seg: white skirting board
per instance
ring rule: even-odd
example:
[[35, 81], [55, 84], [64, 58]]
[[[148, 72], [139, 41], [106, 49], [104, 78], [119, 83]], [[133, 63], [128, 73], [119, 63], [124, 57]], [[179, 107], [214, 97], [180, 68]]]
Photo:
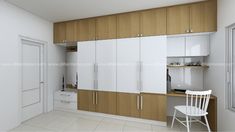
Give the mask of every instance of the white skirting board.
[[130, 121], [142, 123], [154, 125], [166, 127], [167, 126], [167, 122], [157, 121], [144, 119], [129, 117], [121, 116], [117, 115], [113, 115], [100, 113], [92, 112], [77, 110], [76, 111], [74, 110], [57, 109], [56, 109], [57, 110], [69, 112], [77, 113], [85, 115], [94, 116], [104, 117], [109, 118], [117, 119], [121, 120]]

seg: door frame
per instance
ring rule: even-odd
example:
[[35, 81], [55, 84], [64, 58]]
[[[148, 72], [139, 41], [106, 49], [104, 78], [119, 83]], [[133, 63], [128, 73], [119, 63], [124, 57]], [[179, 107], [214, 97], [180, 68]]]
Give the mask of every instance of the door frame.
[[18, 120], [20, 125], [22, 122], [22, 116], [23, 112], [22, 107], [22, 74], [22, 67], [23, 69], [22, 62], [22, 53], [23, 55], [22, 48], [23, 44], [22, 42], [23, 40], [30, 41], [34, 42], [41, 46], [42, 46], [43, 50], [44, 50], [43, 53], [43, 77], [44, 81], [43, 96], [43, 113], [49, 112], [48, 111], [48, 56], [48, 47], [47, 49], [48, 42], [36, 39], [35, 39], [28, 37], [20, 35], [19, 36], [19, 47], [18, 45], [19, 51], [18, 59], [19, 81], [19, 114]]

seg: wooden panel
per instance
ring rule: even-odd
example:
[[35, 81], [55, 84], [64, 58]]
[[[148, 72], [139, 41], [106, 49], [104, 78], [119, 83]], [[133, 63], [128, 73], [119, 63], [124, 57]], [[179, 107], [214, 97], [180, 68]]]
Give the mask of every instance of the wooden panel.
[[78, 100], [77, 99], [78, 104], [77, 107], [78, 105], [78, 110], [92, 111], [95, 112], [95, 92], [93, 91], [82, 90], [78, 90], [78, 92], [77, 96]]
[[123, 38], [138, 37], [140, 33], [140, 28], [139, 30], [140, 26], [140, 16], [139, 12], [134, 12], [132, 13], [127, 13], [121, 14], [117, 16], [117, 38]]
[[210, 32], [217, 31], [217, 0], [209, 0], [205, 2], [205, 23], [204, 27], [205, 25], [205, 30], [203, 31], [207, 32]]
[[207, 116], [210, 127], [212, 131], [217, 131], [217, 98], [215, 97], [214, 99], [210, 99], [209, 105], [208, 108], [208, 115]]
[[117, 93], [117, 114], [123, 116], [138, 117], [140, 116], [139, 105], [139, 96], [140, 96], [139, 94], [123, 93]]
[[167, 34], [171, 35], [172, 34], [179, 34], [188, 33], [185, 31], [189, 30], [190, 23], [189, 20], [189, 7], [188, 5], [185, 5], [181, 6], [175, 6], [167, 8]]
[[108, 16], [100, 17], [96, 19], [96, 39], [98, 40], [111, 39], [115, 39], [117, 37], [116, 33], [117, 35], [116, 29], [117, 31], [116, 16], [114, 15], [110, 16]]
[[142, 101], [142, 108], [140, 116], [141, 118], [155, 120], [159, 121], [163, 121], [166, 122], [166, 109], [167, 99], [165, 95], [151, 94], [143, 93], [142, 95], [141, 93]]
[[117, 99], [116, 92], [108, 92], [98, 91], [100, 92], [96, 92], [96, 111], [102, 113], [110, 114], [114, 114], [118, 113], [116, 112], [117, 108], [116, 110], [117, 106]]
[[195, 3], [197, 4], [192, 4], [190, 7], [190, 32], [203, 32], [204, 30], [205, 16], [204, 11], [205, 13], [204, 3]]
[[140, 21], [141, 23], [141, 34], [144, 36], [148, 36], [161, 35], [165, 35], [166, 33], [166, 25], [167, 21], [166, 12], [166, 8], [161, 8], [159, 9], [155, 9], [144, 11], [141, 12], [141, 17]]
[[70, 21], [66, 22], [66, 42], [76, 42], [77, 41], [76, 38], [77, 34], [76, 25], [77, 27], [76, 21]]
[[77, 24], [77, 32], [78, 32], [77, 36], [77, 40], [80, 41], [84, 41], [95, 40], [95, 19], [91, 18], [93, 19], [83, 19], [78, 21]]
[[63, 42], [66, 38], [66, 27], [65, 23], [61, 22], [62, 23], [54, 23], [54, 43], [63, 43]]

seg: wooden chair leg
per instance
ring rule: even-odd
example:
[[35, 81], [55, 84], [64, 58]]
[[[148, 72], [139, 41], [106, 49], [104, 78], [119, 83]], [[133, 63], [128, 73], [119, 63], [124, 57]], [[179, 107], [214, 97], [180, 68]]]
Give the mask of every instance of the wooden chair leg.
[[173, 128], [175, 119], [176, 117], [176, 112], [177, 112], [175, 108], [173, 119], [172, 118], [172, 123], [171, 128]]
[[211, 131], [208, 121], [207, 116], [204, 116], [207, 127], [208, 128], [208, 132], [212, 132]]

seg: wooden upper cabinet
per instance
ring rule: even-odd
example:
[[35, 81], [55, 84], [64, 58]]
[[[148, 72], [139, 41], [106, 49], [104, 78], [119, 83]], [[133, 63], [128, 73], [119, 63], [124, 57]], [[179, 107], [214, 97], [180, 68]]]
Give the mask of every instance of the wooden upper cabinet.
[[79, 20], [77, 22], [77, 40], [80, 41], [84, 41], [95, 40], [95, 21], [97, 21], [93, 18], [89, 19], [85, 19]]
[[59, 22], [61, 23], [54, 23], [54, 43], [63, 43], [66, 39], [66, 24], [63, 22]]
[[205, 2], [195, 3], [197, 4], [191, 4], [190, 7], [190, 31], [191, 33], [208, 32], [216, 31], [217, 29], [217, 4], [216, 0], [209, 0]]
[[189, 10], [190, 6], [188, 5], [185, 5], [181, 6], [175, 6], [167, 8], [167, 34], [171, 35], [172, 34], [178, 34], [189, 33], [190, 22], [189, 18], [190, 14]]
[[96, 39], [99, 40], [112, 39], [116, 39], [117, 37], [117, 28], [116, 19], [116, 15], [111, 15], [113, 16], [108, 16], [98, 17], [96, 20]]
[[123, 38], [138, 37], [140, 34], [140, 13], [138, 12], [134, 12], [132, 13], [126, 13], [117, 15], [117, 38]]
[[205, 31], [209, 32], [213, 32], [217, 31], [217, 0], [209, 0], [205, 2], [204, 1], [205, 7]]
[[69, 22], [65, 22], [66, 26], [66, 37], [65, 41], [68, 42], [76, 42], [77, 40], [76, 35], [77, 37], [77, 29], [76, 31], [77, 22], [75, 21], [67, 21]]
[[141, 30], [141, 36], [148, 36], [161, 35], [165, 35], [166, 33], [166, 28], [167, 30], [166, 23], [167, 23], [166, 8], [161, 8], [159, 9], [155, 9], [143, 11], [141, 12], [141, 16], [140, 20], [141, 24], [140, 28]]

